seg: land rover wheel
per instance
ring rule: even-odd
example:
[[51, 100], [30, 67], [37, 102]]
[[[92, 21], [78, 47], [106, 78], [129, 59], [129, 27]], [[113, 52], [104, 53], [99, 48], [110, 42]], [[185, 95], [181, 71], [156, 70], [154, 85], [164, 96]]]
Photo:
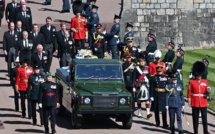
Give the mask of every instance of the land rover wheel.
[[132, 126], [132, 121], [133, 117], [132, 114], [127, 114], [129, 115], [125, 115], [123, 120], [122, 123], [124, 129], [130, 129]]
[[71, 119], [72, 127], [73, 128], [77, 129], [81, 128], [82, 122], [82, 116], [77, 114], [77, 110], [74, 104], [72, 107]]

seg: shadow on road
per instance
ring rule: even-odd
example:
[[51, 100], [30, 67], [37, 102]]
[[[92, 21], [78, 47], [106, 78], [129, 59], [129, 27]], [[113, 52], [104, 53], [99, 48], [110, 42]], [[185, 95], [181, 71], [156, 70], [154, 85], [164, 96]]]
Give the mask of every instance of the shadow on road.
[[72, 21], [65, 20], [55, 19], [54, 22], [64, 22], [70, 24], [71, 22]]
[[35, 4], [42, 5], [43, 3], [32, 1], [30, 1], [28, 0], [27, 3]]
[[14, 109], [8, 108], [0, 108], [0, 111], [14, 111]]
[[36, 129], [17, 129], [14, 131], [18, 132], [29, 133], [44, 133], [44, 131]]
[[133, 120], [133, 123], [146, 125], [151, 126], [155, 126], [155, 124], [145, 121], [141, 120], [142, 121], [137, 120]]
[[160, 133], [169, 133], [169, 131], [165, 130], [158, 129], [154, 128], [144, 127], [141, 128], [146, 130], [155, 132], [156, 131]]
[[41, 8], [37, 10], [42, 11], [47, 11], [56, 12], [60, 12], [60, 10], [56, 10], [47, 8]]
[[20, 115], [12, 114], [0, 114], [0, 117], [17, 117], [21, 118], [21, 116]]
[[8, 84], [0, 84], [0, 87], [10, 87], [12, 85]]
[[[0, 70], [0, 73], [4, 72], [7, 73], [9, 71], [5, 70]], [[2, 78], [2, 77], [1, 76], [1, 78]]]
[[19, 124], [27, 125], [31, 125], [31, 122], [25, 121], [4, 121], [5, 124], [18, 124], [21, 125]]

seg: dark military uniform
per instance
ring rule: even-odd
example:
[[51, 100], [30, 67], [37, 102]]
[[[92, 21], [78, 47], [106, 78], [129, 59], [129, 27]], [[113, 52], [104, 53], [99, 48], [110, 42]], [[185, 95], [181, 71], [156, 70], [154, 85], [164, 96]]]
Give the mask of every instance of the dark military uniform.
[[122, 66], [124, 75], [125, 85], [127, 90], [132, 93], [133, 83], [132, 79], [133, 81], [133, 73], [135, 68], [135, 64], [131, 62], [127, 62], [127, 61], [123, 63]]
[[167, 70], [171, 68], [172, 68], [172, 64], [171, 66], [173, 60], [175, 56], [175, 54], [173, 50], [169, 50], [166, 54], [163, 60], [161, 61], [164, 62], [166, 64]]
[[15, 107], [15, 111], [19, 111], [19, 94], [16, 90], [15, 85], [16, 77], [17, 69], [20, 67], [16, 66], [11, 69], [10, 78], [10, 83], [14, 90], [14, 97]]
[[179, 73], [177, 83], [181, 84], [183, 88], [183, 79], [181, 70], [182, 70], [183, 61], [182, 57], [177, 57], [177, 58], [174, 64], [172, 69], [172, 73], [176, 73], [177, 71], [178, 75]]
[[[39, 89], [41, 82], [44, 82], [44, 77], [39, 75], [38, 76], [34, 74], [33, 74], [29, 76], [28, 82], [28, 86], [27, 91], [28, 99], [29, 99], [31, 103], [31, 108], [33, 109], [31, 109], [33, 121], [33, 124], [36, 124], [37, 120], [36, 119], [36, 104], [38, 103], [39, 95]], [[41, 123], [42, 126], [43, 122], [43, 115], [42, 115], [43, 113], [41, 108], [39, 108]], [[31, 88], [32, 86], [32, 90]]]
[[159, 112], [162, 111], [163, 127], [167, 127], [166, 109], [165, 107], [166, 105], [166, 90], [165, 88], [166, 86], [169, 82], [169, 77], [165, 75], [156, 75], [152, 77], [151, 76], [150, 89], [150, 97], [152, 97], [154, 98], [154, 102], [153, 100], [152, 103], [151, 110], [155, 112], [156, 127], [160, 125]]
[[144, 54], [147, 58], [147, 65], [149, 65], [149, 63], [154, 61], [154, 53], [156, 49], [157, 51], [157, 45], [155, 40], [154, 40], [150, 42], [149, 42], [148, 46], [147, 46], [145, 51], [143, 52]]
[[138, 48], [135, 46], [130, 47], [128, 46], [124, 46], [121, 54], [121, 58], [123, 61], [124, 59], [122, 56], [123, 56], [127, 53], [132, 53], [132, 60], [131, 61], [135, 63], [137, 63], [138, 59], [139, 61], [139, 57]]
[[182, 106], [186, 105], [184, 104], [184, 100], [182, 86], [181, 84], [172, 84], [174, 83], [167, 85], [167, 90], [169, 90], [167, 94], [166, 95], [166, 103], [169, 108], [170, 124], [170, 129], [172, 134], [175, 134], [175, 125], [174, 127], [175, 121], [175, 114], [177, 114], [177, 121], [178, 127], [178, 131], [181, 132], [183, 131], [182, 126], [182, 120], [181, 118]]
[[207, 77], [208, 73], [207, 67], [206, 67], [204, 75], [203, 74], [202, 79], [206, 79], [207, 81]]
[[99, 58], [104, 58], [104, 52], [108, 51], [106, 50], [106, 46], [104, 34], [100, 33], [96, 33], [98, 32], [94, 33], [93, 34], [93, 46], [92, 47], [93, 51], [93, 55], [95, 55]]
[[57, 84], [55, 83], [46, 81], [40, 85], [39, 94], [39, 103], [42, 103], [43, 113], [44, 126], [45, 128], [46, 133], [49, 132], [48, 121], [48, 117], [51, 116], [50, 119], [51, 123], [51, 127], [52, 131], [55, 131], [56, 115], [56, 104], [59, 103], [58, 97]]

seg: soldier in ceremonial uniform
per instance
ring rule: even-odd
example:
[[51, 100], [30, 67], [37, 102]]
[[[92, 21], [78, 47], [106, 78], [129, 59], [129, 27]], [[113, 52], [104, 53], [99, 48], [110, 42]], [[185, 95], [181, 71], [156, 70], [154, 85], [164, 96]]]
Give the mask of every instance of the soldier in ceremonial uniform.
[[180, 46], [178, 50], [177, 48], [177, 53], [176, 54], [177, 58], [174, 64], [173, 65], [172, 71], [170, 72], [174, 73], [178, 73], [178, 75], [179, 73], [178, 78], [177, 82], [182, 85], [183, 88], [183, 79], [181, 70], [182, 70], [183, 61], [182, 56], [184, 55], [184, 51]]
[[85, 48], [85, 39], [88, 40], [88, 31], [86, 24], [87, 26], [86, 20], [85, 18], [81, 16], [81, 12], [83, 11], [83, 6], [82, 2], [78, 0], [79, 1], [75, 1], [73, 5], [73, 12], [75, 16], [75, 17], [71, 19], [71, 27], [70, 29], [73, 33], [73, 39], [75, 40], [76, 54], [78, 49], [82, 49]]
[[118, 54], [118, 50], [117, 46], [119, 42], [119, 38], [120, 26], [120, 22], [119, 24], [121, 17], [117, 15], [115, 15], [114, 19], [114, 23], [115, 23], [112, 27], [110, 33], [106, 33], [105, 36], [107, 38], [108, 42], [108, 46], [109, 46], [112, 53], [112, 59], [116, 59], [119, 60]]
[[104, 34], [101, 33], [102, 24], [101, 26], [101, 24], [97, 24], [96, 29], [97, 27], [97, 32], [93, 33], [93, 45], [92, 47], [93, 51], [93, 55], [97, 56], [99, 58], [105, 58], [103, 57], [107, 55], [106, 49], [106, 46]]
[[147, 46], [145, 51], [143, 52], [144, 54], [147, 58], [147, 65], [148, 65], [152, 62], [154, 61], [154, 53], [157, 49], [157, 46], [155, 38], [156, 40], [156, 38], [154, 34], [150, 31], [148, 35], [148, 42], [149, 42], [148, 46]]
[[127, 53], [132, 53], [132, 62], [137, 63], [138, 59], [139, 61], [139, 57], [138, 48], [135, 46], [133, 46], [133, 37], [128, 37], [127, 40], [127, 46], [125, 46], [121, 49], [123, 49], [121, 54], [121, 59], [124, 60], [124, 58], [122, 56], [126, 54]]
[[161, 62], [161, 59], [160, 59], [162, 55], [163, 54], [159, 51], [161, 50], [156, 50], [154, 53], [155, 61], [149, 64], [150, 74], [152, 75], [156, 75], [157, 73], [156, 67], [159, 65], [164, 67], [164, 70], [162, 72], [163, 75], [166, 71], [166, 67], [165, 63]]
[[150, 88], [150, 99], [152, 102], [151, 110], [154, 111], [155, 115], [156, 127], [158, 127], [160, 125], [159, 112], [162, 112], [163, 126], [163, 128], [167, 128], [168, 127], [167, 123], [166, 108], [166, 86], [169, 82], [169, 77], [165, 75], [162, 74], [164, 67], [161, 65], [156, 66], [157, 74], [151, 77]]
[[87, 0], [90, 2], [84, 3], [86, 6], [85, 13], [82, 13], [81, 16], [85, 17], [87, 20], [88, 22], [92, 13], [91, 10], [92, 12], [92, 6], [96, 4], [96, 0]]
[[140, 57], [139, 60], [139, 66], [136, 66], [135, 70], [134, 68], [133, 78], [133, 82], [135, 87], [134, 87], [133, 91], [137, 90], [136, 91], [136, 98], [138, 109], [138, 117], [142, 117], [141, 102], [145, 102], [146, 109], [147, 113], [147, 118], [149, 118], [153, 115], [150, 112], [150, 104], [149, 99], [150, 101], [149, 92], [149, 81], [151, 76], [150, 75], [148, 66], [145, 66], [145, 61], [144, 57]]
[[209, 60], [207, 59], [211, 56], [208, 55], [207, 54], [205, 59], [202, 59], [202, 61], [205, 65], [206, 69], [205, 70], [204, 76], [203, 74], [202, 79], [206, 79], [207, 81], [208, 70], [207, 69], [209, 64]]
[[195, 77], [196, 78], [192, 80], [191, 79], [189, 83], [188, 98], [188, 103], [191, 104], [192, 110], [193, 125], [194, 133], [197, 134], [198, 134], [199, 115], [199, 111], [200, 111], [202, 116], [203, 132], [205, 134], [209, 134], [208, 130], [207, 115], [207, 94], [209, 94], [211, 93], [211, 89], [208, 85], [208, 84], [207, 80], [202, 79], [203, 74], [204, 76], [205, 70], [205, 64], [200, 61], [198, 61], [193, 64], [192, 73]]
[[92, 47], [93, 42], [92, 41], [92, 34], [96, 32], [96, 25], [99, 24], [99, 17], [97, 12], [99, 7], [95, 5], [92, 5], [92, 13], [91, 13], [89, 21], [87, 21], [87, 24], [89, 33], [89, 37], [88, 42], [89, 42], [89, 46]]
[[44, 121], [45, 133], [47, 134], [49, 133], [49, 129], [48, 125], [49, 115], [50, 117], [51, 124], [52, 134], [56, 133], [55, 127], [56, 119], [56, 106], [58, 107], [60, 106], [58, 96], [58, 88], [56, 83], [52, 82], [52, 75], [51, 73], [47, 73], [46, 76], [46, 81], [40, 85], [39, 92], [39, 107], [42, 108], [43, 108], [43, 117]]
[[[36, 64], [33, 68], [34, 70], [34, 74], [32, 74], [29, 76], [28, 83], [27, 93], [28, 99], [30, 99], [31, 104], [32, 112], [33, 125], [36, 125], [37, 121], [36, 116], [36, 104], [38, 103], [39, 91], [39, 87], [42, 81], [43, 83], [44, 81], [44, 76], [43, 76], [39, 74], [40, 70], [39, 66], [37, 65]], [[42, 110], [43, 109], [39, 108], [40, 115], [41, 125], [43, 125], [43, 121]]]
[[121, 47], [127, 45], [127, 38], [130, 37], [134, 37], [133, 34], [132, 30], [133, 26], [132, 24], [128, 23], [127, 23], [126, 27], [126, 31], [123, 42], [119, 42], [118, 46], [119, 45]]
[[19, 61], [19, 57], [17, 57], [15, 61], [16, 62], [16, 66], [15, 66], [11, 69], [10, 78], [11, 86], [13, 87], [14, 91], [14, 97], [15, 107], [15, 111], [18, 112], [19, 110], [19, 93], [20, 92], [16, 91], [15, 84], [16, 78], [16, 74], [19, 67], [20, 69], [21, 65]]
[[181, 113], [184, 108], [185, 103], [184, 102], [183, 89], [181, 84], [177, 84], [177, 74], [172, 74], [171, 77], [172, 83], [168, 85], [167, 84], [166, 91], [167, 89], [166, 100], [166, 108], [169, 109], [170, 122], [170, 126], [171, 134], [175, 134], [175, 125], [174, 127], [175, 121], [175, 114], [177, 114], [177, 121], [179, 134], [183, 134], [182, 124]]
[[164, 62], [166, 64], [167, 70], [171, 70], [172, 68], [172, 62], [175, 56], [175, 54], [173, 50], [175, 47], [175, 45], [172, 38], [171, 40], [168, 44], [167, 46], [168, 50], [168, 51], [165, 56], [163, 60], [161, 61]]
[[[33, 69], [27, 65], [30, 64], [31, 56], [31, 52], [28, 48], [24, 48], [20, 53], [20, 62], [22, 65], [17, 71], [16, 76], [16, 80], [15, 87], [17, 92], [19, 91], [21, 99], [21, 102], [22, 116], [20, 117], [25, 118], [26, 116], [26, 111], [25, 100], [27, 93], [28, 83], [28, 79], [31, 74], [33, 74]], [[29, 113], [28, 118], [30, 119], [32, 115], [31, 116], [31, 111], [30, 106], [28, 106], [29, 110], [28, 108], [28, 115]]]

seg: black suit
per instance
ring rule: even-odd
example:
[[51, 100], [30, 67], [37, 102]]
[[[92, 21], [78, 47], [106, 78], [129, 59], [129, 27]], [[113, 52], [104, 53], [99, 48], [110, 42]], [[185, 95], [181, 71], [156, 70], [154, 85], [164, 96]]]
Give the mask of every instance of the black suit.
[[11, 62], [14, 61], [15, 61], [16, 53], [16, 43], [18, 39], [18, 35], [16, 31], [14, 31], [13, 35], [11, 35], [11, 31], [8, 31], [4, 33], [3, 40], [3, 48], [4, 52], [5, 50], [7, 51], [7, 55], [5, 61], [8, 62], [8, 72], [10, 75], [11, 67]]
[[50, 27], [50, 31], [47, 26], [48, 25], [45, 25], [41, 27], [40, 30], [40, 34], [41, 32], [44, 36], [45, 40], [45, 46], [48, 56], [48, 68], [49, 66], [48, 72], [50, 69], [52, 61], [53, 53], [56, 50], [58, 50], [58, 47], [56, 41], [56, 29], [55, 27], [51, 25]]
[[20, 4], [18, 3], [17, 2], [16, 7], [14, 7], [12, 2], [10, 3], [8, 3], [6, 9], [5, 14], [6, 20], [9, 19], [11, 23], [12, 22], [15, 22], [16, 14], [16, 8], [20, 7]]
[[30, 15], [27, 11], [26, 14], [26, 18], [23, 14], [23, 12], [18, 12], [16, 16], [16, 24], [17, 22], [17, 21], [21, 21], [22, 23], [22, 27], [23, 31], [28, 31], [28, 34], [31, 30], [32, 32], [32, 18], [31, 13]]
[[42, 53], [41, 59], [39, 58], [39, 54], [36, 52], [34, 52], [32, 56], [32, 66], [38, 65], [40, 69], [41, 68], [45, 71], [43, 72], [48, 72], [47, 59], [48, 57], [46, 53]]
[[45, 47], [45, 40], [43, 34], [42, 34], [39, 32], [38, 31], [36, 36], [34, 32], [31, 32], [29, 35], [29, 39], [33, 41], [33, 51], [32, 49], [33, 53], [37, 51], [36, 49], [38, 48], [36, 48], [38, 44], [41, 44], [43, 47], [44, 52], [46, 50]]
[[[19, 40], [17, 46], [17, 51], [20, 51], [26, 47], [27, 46], [24, 46], [23, 40]], [[30, 48], [31, 52], [32, 52], [33, 45], [33, 41], [28, 39], [27, 45], [28, 43], [27, 47]]]
[[15, 29], [15, 30], [18, 34], [18, 41], [23, 39], [22, 32], [23, 34], [23, 32], [22, 28], [20, 32], [20, 29], [18, 32], [18, 29]]
[[[21, 6], [19, 7], [16, 8], [16, 13], [22, 12], [22, 7]], [[31, 15], [32, 15], [30, 7], [26, 7], [26, 12]]]
[[[58, 44], [60, 44], [60, 41], [64, 39], [64, 31], [63, 33], [61, 29], [60, 31], [56, 32], [57, 45]], [[69, 39], [72, 40], [72, 36], [70, 35], [72, 35], [70, 30], [69, 32], [70, 36]]]

